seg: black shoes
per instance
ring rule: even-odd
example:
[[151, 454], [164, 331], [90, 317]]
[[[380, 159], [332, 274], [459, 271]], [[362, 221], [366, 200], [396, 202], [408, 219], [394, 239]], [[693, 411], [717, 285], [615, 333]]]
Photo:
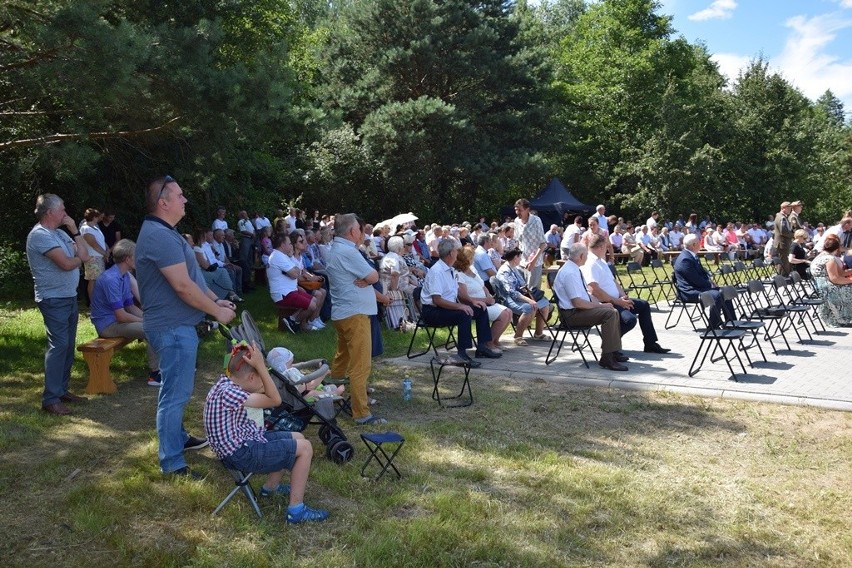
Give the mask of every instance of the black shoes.
[[481, 367], [481, 362], [471, 359], [470, 356], [465, 353], [459, 353], [459, 359], [471, 368], [477, 368]]
[[613, 357], [617, 362], [622, 363], [626, 362], [630, 360], [630, 358], [620, 351], [616, 351], [613, 353]]
[[622, 364], [615, 359], [614, 353], [609, 353], [607, 354], [602, 354], [599, 362], [599, 366], [606, 369], [614, 371], [628, 371], [628, 367]]
[[669, 352], [672, 350], [665, 348], [661, 347], [657, 342], [652, 344], [647, 344], [644, 348], [644, 352], [649, 353], [664, 354]]
[[477, 349], [475, 353], [475, 358], [489, 358], [493, 359], [500, 358], [503, 354], [486, 347], [485, 348]]

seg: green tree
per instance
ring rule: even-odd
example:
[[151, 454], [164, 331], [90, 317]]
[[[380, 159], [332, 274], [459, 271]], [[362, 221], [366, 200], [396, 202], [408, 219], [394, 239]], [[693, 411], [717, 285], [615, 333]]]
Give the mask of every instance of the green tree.
[[[444, 217], [494, 209], [504, 189], [523, 180], [544, 177], [538, 150], [545, 121], [540, 102], [544, 63], [519, 41], [520, 21], [513, 16], [511, 3], [499, 1], [378, 0], [354, 2], [344, 10], [341, 20], [334, 26], [324, 62], [324, 106], [331, 111], [339, 108], [341, 121], [350, 125], [371, 161], [379, 168], [370, 199], [360, 203], [360, 211], [377, 216], [416, 205], [423, 214]], [[362, 188], [353, 187], [348, 189], [362, 195]]]

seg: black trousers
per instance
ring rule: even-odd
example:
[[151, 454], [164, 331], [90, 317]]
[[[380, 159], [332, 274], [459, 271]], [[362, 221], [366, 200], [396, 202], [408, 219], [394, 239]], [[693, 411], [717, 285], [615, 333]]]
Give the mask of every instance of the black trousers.
[[487, 311], [474, 307], [472, 317], [461, 311], [437, 307], [433, 305], [423, 305], [422, 310], [423, 321], [428, 325], [441, 326], [455, 325], [457, 329], [457, 346], [460, 353], [474, 345], [471, 330], [471, 322], [475, 320], [477, 337], [480, 346], [491, 341], [490, 325]]

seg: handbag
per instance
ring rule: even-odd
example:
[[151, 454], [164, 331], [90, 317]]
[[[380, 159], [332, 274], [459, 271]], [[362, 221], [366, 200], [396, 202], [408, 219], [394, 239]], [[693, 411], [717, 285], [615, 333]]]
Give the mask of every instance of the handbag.
[[298, 286], [306, 290], [312, 291], [317, 290], [322, 287], [322, 280], [315, 281], [311, 280], [298, 280]]
[[525, 296], [529, 297], [533, 299], [537, 302], [544, 298], [544, 292], [540, 289], [536, 287], [529, 288], [525, 286], [520, 288], [520, 292]]

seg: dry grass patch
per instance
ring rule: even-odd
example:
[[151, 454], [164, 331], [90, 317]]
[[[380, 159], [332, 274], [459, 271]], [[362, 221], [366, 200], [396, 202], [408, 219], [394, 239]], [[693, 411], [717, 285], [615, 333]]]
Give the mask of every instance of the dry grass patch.
[[[381, 412], [408, 441], [396, 461], [405, 477], [373, 483], [357, 474], [365, 454], [352, 421], [340, 421], [358, 451], [355, 461], [340, 467], [325, 459], [314, 428], [307, 430], [317, 449], [306, 501], [332, 511], [328, 523], [290, 528], [283, 523], [284, 501], [263, 502], [265, 518], [259, 521], [240, 495], [216, 518], [210, 513], [233, 484], [209, 451], [190, 454], [190, 465], [208, 476], [203, 482], [165, 480], [158, 472], [154, 426], [156, 391], [121, 368], [140, 369], [145, 353], [133, 352], [119, 362], [119, 393], [91, 399], [72, 419], [60, 419], [38, 412], [39, 382], [20, 379], [13, 373], [0, 374], [2, 453], [0, 460], [0, 528], [5, 534], [0, 553], [6, 565], [279, 566], [663, 566], [852, 566], [852, 467], [852, 414], [658, 393], [630, 393], [500, 377], [473, 376], [476, 403], [467, 409], [439, 409], [431, 399], [431, 377], [380, 363], [373, 370]], [[200, 406], [221, 362], [219, 341], [208, 339], [202, 346], [197, 390], [187, 414], [187, 428], [200, 433]], [[414, 400], [402, 402], [400, 380], [405, 373], [414, 379]], [[75, 367], [75, 389], [81, 386], [85, 369]], [[271, 343], [290, 339], [265, 330]]]

